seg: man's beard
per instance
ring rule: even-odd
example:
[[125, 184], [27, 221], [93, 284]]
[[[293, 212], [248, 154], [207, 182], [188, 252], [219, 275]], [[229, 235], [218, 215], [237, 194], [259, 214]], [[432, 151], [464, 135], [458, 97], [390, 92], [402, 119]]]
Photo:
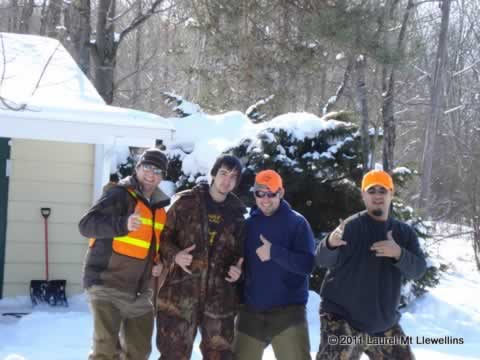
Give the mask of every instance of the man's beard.
[[383, 210], [381, 209], [376, 209], [372, 211], [372, 214], [377, 217], [381, 217], [383, 214]]

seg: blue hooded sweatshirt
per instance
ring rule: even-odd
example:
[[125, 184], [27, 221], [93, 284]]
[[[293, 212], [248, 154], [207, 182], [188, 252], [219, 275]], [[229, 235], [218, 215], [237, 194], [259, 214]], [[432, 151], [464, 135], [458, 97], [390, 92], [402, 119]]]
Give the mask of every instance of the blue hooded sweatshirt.
[[[250, 217], [246, 220], [245, 261], [244, 302], [249, 308], [260, 311], [268, 310], [276, 307], [290, 305], [305, 305], [308, 299], [308, 278], [314, 266], [314, 241], [312, 231], [308, 222], [302, 215], [294, 211], [286, 201], [281, 200], [280, 205], [276, 212], [270, 216], [266, 216], [256, 207], [251, 210]], [[255, 252], [263, 244], [260, 239], [260, 234], [272, 243], [271, 250], [271, 259], [263, 263]]]

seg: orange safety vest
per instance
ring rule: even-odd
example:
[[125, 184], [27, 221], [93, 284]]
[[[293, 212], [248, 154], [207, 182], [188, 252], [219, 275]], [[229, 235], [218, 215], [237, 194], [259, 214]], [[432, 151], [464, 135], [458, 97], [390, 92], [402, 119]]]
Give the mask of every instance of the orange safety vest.
[[[157, 208], [153, 214], [150, 208], [145, 205], [142, 201], [137, 200], [135, 212], [140, 213], [141, 224], [140, 228], [134, 231], [129, 232], [126, 236], [113, 237], [112, 247], [115, 252], [124, 255], [140, 259], [144, 259], [147, 257], [153, 236], [152, 231], [154, 228], [156, 245], [156, 253], [157, 255], [160, 245], [160, 236], [166, 221], [166, 211], [162, 208], [158, 209]], [[131, 190], [127, 190], [136, 200], [137, 198], [136, 193]], [[90, 239], [90, 246], [93, 246], [95, 239]]]

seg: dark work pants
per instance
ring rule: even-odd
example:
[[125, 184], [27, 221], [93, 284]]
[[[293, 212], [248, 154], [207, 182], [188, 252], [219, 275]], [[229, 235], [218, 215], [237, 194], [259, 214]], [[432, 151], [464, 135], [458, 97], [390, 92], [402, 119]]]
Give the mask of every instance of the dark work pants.
[[236, 322], [236, 331], [234, 345], [234, 360], [261, 360], [264, 351], [267, 346], [271, 344], [277, 360], [310, 360], [310, 347], [306, 315], [305, 306], [301, 305], [292, 305], [261, 312], [249, 310], [245, 307], [241, 309]]

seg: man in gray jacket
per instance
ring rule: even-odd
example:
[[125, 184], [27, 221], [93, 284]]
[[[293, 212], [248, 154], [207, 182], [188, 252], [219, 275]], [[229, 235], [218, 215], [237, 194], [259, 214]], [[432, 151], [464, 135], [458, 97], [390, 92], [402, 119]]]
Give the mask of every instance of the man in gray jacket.
[[359, 359], [364, 351], [371, 359], [414, 359], [408, 340], [399, 324], [400, 315], [398, 311], [402, 278], [417, 279], [423, 275], [426, 269], [426, 263], [414, 230], [408, 225], [391, 217], [389, 211], [394, 189], [393, 181], [389, 174], [380, 170], [373, 170], [364, 175], [362, 182], [362, 197], [367, 210], [351, 216], [320, 243], [316, 251], [316, 262], [319, 267], [328, 267], [329, 269], [321, 289], [322, 302], [320, 307], [321, 339], [317, 360], [346, 359]]

